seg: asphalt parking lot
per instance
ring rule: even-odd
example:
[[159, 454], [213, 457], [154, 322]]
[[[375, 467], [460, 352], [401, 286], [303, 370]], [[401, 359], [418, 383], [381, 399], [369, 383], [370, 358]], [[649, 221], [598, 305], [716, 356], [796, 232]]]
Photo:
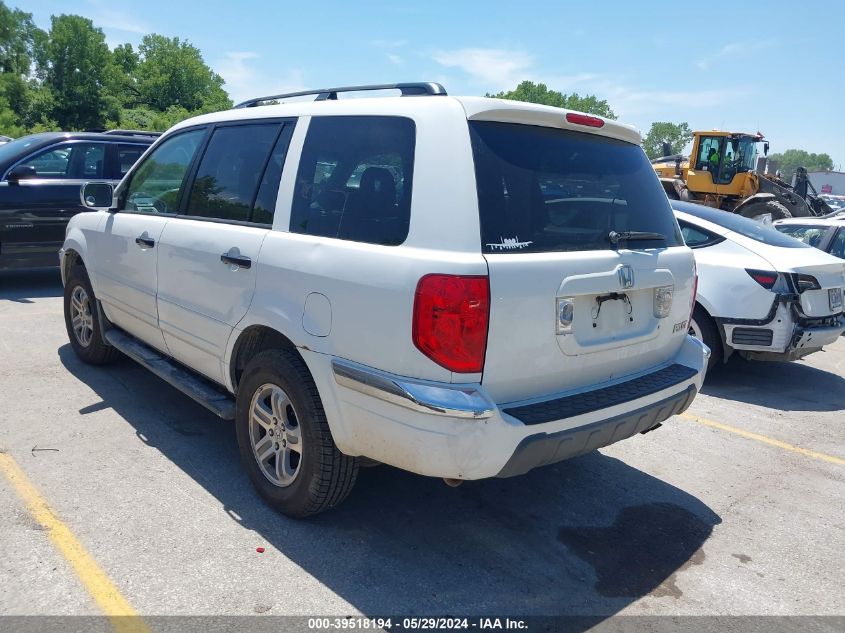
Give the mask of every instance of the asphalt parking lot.
[[[362, 614], [681, 615], [845, 615], [842, 580], [845, 569], [845, 337], [827, 351], [792, 364], [733, 362], [712, 375], [688, 413], [656, 431], [520, 478], [468, 483], [458, 488], [386, 467], [364, 469], [354, 492], [341, 508], [300, 523], [265, 508], [239, 466], [233, 428], [127, 359], [105, 369], [81, 365], [67, 343], [57, 271], [0, 275], [0, 505], [0, 614], [99, 614], [114, 591], [139, 614], [330, 615]], [[29, 497], [20, 490], [21, 475], [30, 483]]]

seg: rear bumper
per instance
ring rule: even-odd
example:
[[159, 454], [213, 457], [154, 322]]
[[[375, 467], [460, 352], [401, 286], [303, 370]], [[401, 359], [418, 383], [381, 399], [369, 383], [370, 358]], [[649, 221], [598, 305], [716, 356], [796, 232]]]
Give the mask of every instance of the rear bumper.
[[816, 318], [806, 317], [795, 302], [788, 302], [778, 306], [772, 317], [764, 323], [749, 323], [726, 319], [720, 319], [727, 344], [747, 358], [753, 360], [786, 361], [796, 360], [818, 351], [837, 340], [845, 330], [845, 317], [842, 313]]
[[687, 408], [701, 387], [710, 351], [698, 341], [688, 336], [678, 354], [666, 365], [639, 376], [630, 377], [591, 390], [564, 394], [549, 399], [497, 405], [486, 393], [482, 384], [445, 384], [409, 379], [305, 350], [301, 350], [318, 384], [335, 441], [342, 452], [366, 457], [423, 475], [461, 479], [476, 479], [523, 474], [533, 468], [579, 455], [646, 431]]
[[508, 477], [523, 474], [538, 466], [555, 463], [578, 456], [649, 430], [671, 417], [681, 413], [688, 408], [697, 393], [696, 386], [690, 385], [682, 392], [655, 403], [625, 414], [584, 426], [553, 433], [540, 433], [525, 437], [516, 448], [512, 456], [498, 474], [498, 477]]

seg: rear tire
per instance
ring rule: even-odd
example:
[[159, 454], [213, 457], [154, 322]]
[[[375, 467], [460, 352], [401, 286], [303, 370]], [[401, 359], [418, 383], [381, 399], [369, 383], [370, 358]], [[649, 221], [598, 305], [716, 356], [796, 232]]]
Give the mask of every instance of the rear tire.
[[781, 203], [777, 201], [771, 200], [766, 202], [759, 202], [751, 203], [740, 210], [740, 214], [744, 217], [752, 219], [756, 219], [766, 214], [770, 214], [773, 221], [793, 217], [789, 210]]
[[316, 385], [301, 357], [294, 350], [274, 349], [259, 353], [247, 364], [237, 390], [235, 424], [241, 460], [254, 486], [265, 501], [273, 508], [290, 517], [302, 518], [330, 509], [343, 501], [353, 488], [358, 473], [359, 459], [342, 454], [334, 443]]
[[689, 334], [702, 341], [712, 351], [708, 363], [708, 371], [715, 367], [722, 358], [723, 354], [721, 338], [718, 333], [716, 324], [707, 312], [698, 304], [696, 304], [689, 325]]
[[101, 335], [100, 319], [95, 296], [85, 268], [79, 265], [71, 267], [64, 289], [64, 316], [70, 344], [78, 358], [87, 364], [100, 365], [110, 363], [120, 356], [120, 352], [105, 342]]

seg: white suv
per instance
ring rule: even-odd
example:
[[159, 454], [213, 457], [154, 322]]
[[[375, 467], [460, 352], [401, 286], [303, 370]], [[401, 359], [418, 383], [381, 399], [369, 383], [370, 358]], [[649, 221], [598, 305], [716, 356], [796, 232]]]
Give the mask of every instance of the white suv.
[[[401, 84], [315, 91], [316, 101], [262, 104], [301, 95], [275, 95], [177, 124], [154, 144], [113, 192], [107, 183], [89, 183], [82, 192], [87, 205], [99, 210], [72, 218], [61, 254], [67, 328], [74, 351], [88, 363], [104, 363], [122, 351], [221, 416], [234, 419], [243, 463], [262, 496], [286, 514], [303, 517], [336, 505], [349, 493], [363, 458], [456, 483], [461, 480], [518, 475], [652, 429], [690, 404], [702, 383], [709, 350], [687, 334], [696, 281], [694, 261], [634, 128], [584, 114], [513, 101], [449, 97], [438, 84]], [[401, 91], [402, 97], [338, 99], [338, 92], [389, 88]]]

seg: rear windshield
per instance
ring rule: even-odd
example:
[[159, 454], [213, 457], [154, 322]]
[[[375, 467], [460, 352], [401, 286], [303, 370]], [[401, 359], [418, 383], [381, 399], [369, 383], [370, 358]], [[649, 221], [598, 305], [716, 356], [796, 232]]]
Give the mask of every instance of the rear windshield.
[[743, 217], [738, 214], [702, 205], [680, 201], [672, 201], [673, 208], [704, 220], [713, 223], [758, 242], [773, 246], [791, 248], [807, 247], [804, 243], [782, 234], [773, 228], [751, 219]]
[[615, 248], [608, 237], [610, 232], [640, 231], [662, 234], [666, 239], [625, 242], [627, 248], [657, 248], [682, 245], [683, 241], [664, 191], [642, 149], [637, 145], [592, 134], [529, 125], [494, 122], [470, 122], [481, 225], [483, 253], [518, 253], [599, 250]]
[[780, 232], [801, 241], [806, 244], [813, 247], [820, 248], [824, 237], [829, 230], [827, 226], [817, 225], [781, 224], [783, 225], [776, 225], [776, 229]]

